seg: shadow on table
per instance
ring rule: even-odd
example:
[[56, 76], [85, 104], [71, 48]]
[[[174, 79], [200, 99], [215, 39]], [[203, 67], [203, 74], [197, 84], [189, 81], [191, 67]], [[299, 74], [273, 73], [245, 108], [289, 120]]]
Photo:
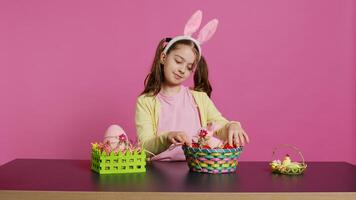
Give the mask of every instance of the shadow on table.
[[146, 173], [137, 173], [115, 174], [98, 174], [93, 172], [92, 175], [92, 180], [95, 184], [97, 188], [98, 189], [102, 191], [128, 191], [145, 190], [145, 189], [147, 185], [146, 177]]
[[152, 163], [149, 167], [149, 173], [147, 174], [151, 184], [150, 186], [151, 190], [159, 191], [172, 192], [193, 192], [216, 191], [229, 191], [234, 185], [237, 179], [238, 175], [237, 173], [225, 174], [213, 174], [199, 173], [190, 171], [186, 162], [182, 161], [180, 162], [156, 162]]

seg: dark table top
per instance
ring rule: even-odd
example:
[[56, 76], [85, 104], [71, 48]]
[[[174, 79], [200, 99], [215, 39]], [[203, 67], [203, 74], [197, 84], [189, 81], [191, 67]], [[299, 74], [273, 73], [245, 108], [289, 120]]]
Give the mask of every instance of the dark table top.
[[299, 176], [292, 176], [273, 174], [269, 171], [269, 167], [268, 162], [240, 162], [238, 168], [238, 172], [229, 174], [205, 174], [190, 172], [187, 166], [186, 162], [158, 162], [148, 163], [146, 173], [126, 174], [100, 175], [90, 170], [90, 160], [20, 159], [16, 159], [0, 167], [0, 190], [23, 190], [46, 191], [106, 191], [129, 192], [356, 192], [356, 166], [343, 162], [308, 162], [308, 167], [304, 174]]

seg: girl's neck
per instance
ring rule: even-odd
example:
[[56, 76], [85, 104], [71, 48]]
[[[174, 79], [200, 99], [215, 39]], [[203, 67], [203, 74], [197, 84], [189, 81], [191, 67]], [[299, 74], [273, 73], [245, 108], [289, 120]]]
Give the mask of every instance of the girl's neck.
[[166, 96], [173, 96], [179, 93], [181, 89], [182, 86], [180, 85], [172, 86], [164, 84], [162, 84], [161, 89], [162, 94]]

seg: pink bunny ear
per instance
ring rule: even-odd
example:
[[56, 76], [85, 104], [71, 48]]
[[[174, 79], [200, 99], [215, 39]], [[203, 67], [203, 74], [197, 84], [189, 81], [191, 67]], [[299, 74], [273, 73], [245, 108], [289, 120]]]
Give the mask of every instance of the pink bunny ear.
[[198, 30], [200, 26], [202, 19], [202, 12], [203, 11], [199, 10], [192, 15], [186, 24], [185, 27], [184, 31], [184, 35], [189, 36], [190, 36]]
[[213, 19], [203, 27], [199, 33], [197, 41], [198, 40], [200, 43], [201, 44], [209, 40], [214, 34], [216, 30], [218, 25], [218, 21], [217, 19]]

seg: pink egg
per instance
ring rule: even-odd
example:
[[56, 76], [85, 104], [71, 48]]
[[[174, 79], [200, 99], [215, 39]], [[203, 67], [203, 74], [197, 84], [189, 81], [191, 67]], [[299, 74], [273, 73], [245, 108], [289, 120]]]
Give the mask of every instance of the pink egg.
[[110, 143], [110, 147], [113, 149], [117, 148], [120, 141], [119, 138], [120, 135], [124, 134], [126, 137], [127, 138], [125, 131], [119, 126], [114, 124], [115, 125], [111, 125], [106, 131], [104, 135], [104, 143], [108, 141]]

